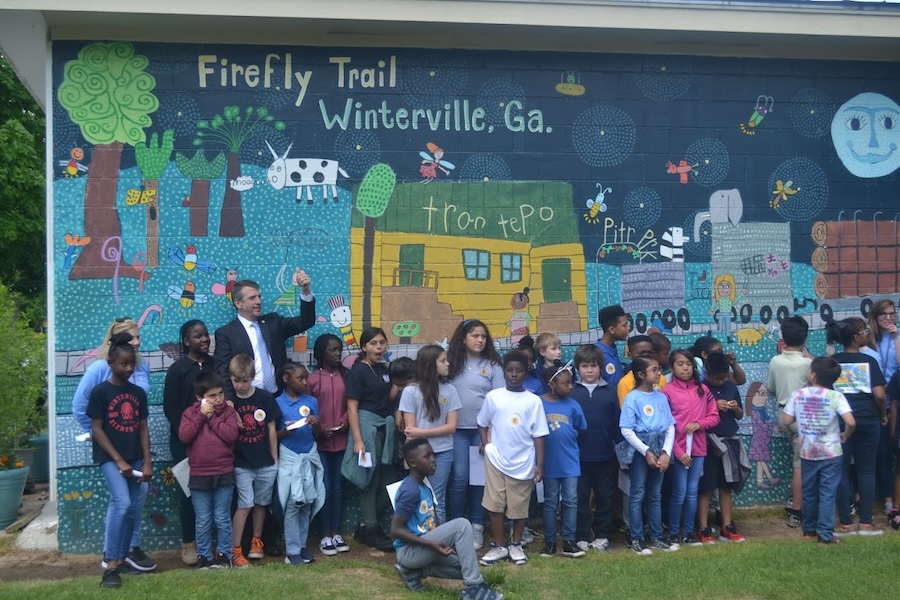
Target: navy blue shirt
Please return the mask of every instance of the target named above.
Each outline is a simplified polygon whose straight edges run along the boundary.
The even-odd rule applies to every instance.
[[[707,430],[707,432],[719,436],[728,436],[737,435],[739,431],[739,426],[734,414],[731,410],[721,411],[720,409],[719,414],[720,420],[718,424]],[[739,406],[743,408],[739,390],[733,382],[726,380],[721,387],[712,386],[707,380],[705,384],[708,388],[716,400],[736,400]]]
[[[582,409],[587,425],[586,431],[579,436],[580,460],[584,462],[593,462],[612,461],[616,460],[615,449],[615,444],[622,439],[619,427],[620,409],[615,386],[607,385],[602,379],[592,393],[581,383],[574,384],[570,397],[579,403]]]
[[[395,514],[402,518],[407,519],[406,528],[416,536],[420,536],[437,527],[434,495],[430,487],[417,481],[411,476],[407,476],[401,483],[396,493],[395,500]],[[393,543],[395,550],[407,544],[399,539],[395,539]]]

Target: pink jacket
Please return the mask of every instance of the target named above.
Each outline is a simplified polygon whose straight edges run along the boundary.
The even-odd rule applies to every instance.
[[[693,381],[685,382],[674,378],[662,391],[669,400],[670,408],[676,423],[675,428],[674,457],[677,461],[686,454],[686,443],[687,435],[684,428],[689,424],[695,422],[699,423],[701,429],[693,434],[692,441],[692,447],[690,455],[694,457],[703,457],[707,455],[707,441],[706,430],[718,424],[720,419],[715,399],[706,386],[701,384],[703,395],[698,397],[697,387]]]
[[[323,428],[335,427],[340,424],[346,427],[343,431],[335,433],[330,440],[322,439],[317,441],[319,451],[334,452],[343,452],[347,446],[347,437],[348,419],[345,381],[339,372],[335,372],[320,368],[313,371],[309,376],[307,393],[318,400],[319,419]]]
[[[224,475],[234,471],[234,449],[238,436],[237,413],[232,407],[224,403],[215,409],[213,416],[208,419],[200,412],[200,402],[196,402],[183,412],[179,428],[179,438],[186,447],[192,476],[209,476]]]

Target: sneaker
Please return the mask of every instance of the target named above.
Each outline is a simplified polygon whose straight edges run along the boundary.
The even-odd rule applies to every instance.
[[[697,536],[702,545],[710,545],[715,544],[715,540],[713,537],[709,528],[704,528],[699,531],[698,536]]]
[[[117,569],[113,568],[114,569],[106,569],[102,576],[100,587],[111,588],[120,588],[122,584],[120,575]]]
[[[851,525],[840,524],[835,527],[834,536],[839,537],[843,537],[848,536],[857,535],[857,531]]]
[[[475,585],[465,586],[460,594],[460,600],[503,600],[505,596],[489,587],[486,583]]]
[[[231,566],[234,568],[242,569],[251,566],[249,561],[243,554],[242,549],[239,545],[238,547],[233,547],[232,551]]]
[[[213,561],[209,558],[202,556],[198,556],[198,560],[196,564],[196,570],[208,570],[213,567]]]
[[[508,560],[509,556],[509,549],[505,546],[496,546],[495,544],[491,543],[489,550],[480,560],[480,565],[488,566],[499,562],[503,560]]]
[[[376,549],[383,552],[394,552],[393,541],[383,533],[379,527],[369,527],[359,524],[354,534],[354,539],[358,542]]]
[[[542,557],[548,558],[554,556],[557,551],[557,544],[547,541],[546,540],[539,555]]]
[[[253,537],[251,541],[251,546],[246,558],[253,559],[262,559],[265,555],[265,549],[264,544],[261,539],[257,537]]]
[[[900,529],[900,511],[894,509],[888,517],[888,521],[892,529],[896,530]]]
[[[184,564],[188,566],[196,566],[198,559],[197,550],[195,541],[181,544],[181,559]]]
[[[211,569],[231,569],[231,559],[226,555],[222,553],[217,553],[215,558],[210,566]]]
[[[670,536],[662,538],[667,543],[671,546],[676,546],[680,547],[682,540],[676,535],[670,535]]]
[[[508,551],[509,560],[515,565],[523,565],[527,564],[527,557],[523,549],[521,544],[510,544]]]
[[[578,541],[576,544],[581,550],[587,552],[590,548],[591,550],[591,543],[587,541],[583,540],[582,541]]]
[[[298,565],[305,564],[301,558],[299,554],[294,555],[292,554],[286,554],[284,560],[285,564],[294,565]]]
[[[525,546],[533,542],[539,535],[539,534],[526,526],[523,530],[522,536],[520,541],[520,545]],[[513,540],[513,528],[511,527],[509,531],[509,540],[512,544]]]
[[[883,534],[883,530],[875,528],[870,524],[864,524],[860,523],[858,529],[858,535],[863,536],[877,536]]]
[[[648,556],[652,555],[652,550],[641,540],[632,540],[630,545],[630,549],[637,554],[641,556]]]
[[[610,541],[606,538],[596,538],[589,544],[590,548],[596,551],[600,552],[604,552],[609,550],[610,546]]]
[[[649,546],[651,550],[658,550],[666,552],[672,552],[677,551],[681,548],[679,544],[671,544],[665,539],[661,538],[651,542],[650,546]]]
[[[320,553],[326,556],[335,556],[338,552],[334,544],[333,538],[326,536],[320,541],[319,548]]]
[[[124,561],[118,565],[117,570],[121,576],[134,576],[143,574],[144,572],[135,569],[126,563]]]
[[[734,524],[732,523],[722,528],[719,538],[722,541],[741,542],[745,542],[745,537],[738,533]]]
[[[703,545],[697,537],[693,533],[689,533],[684,535],[681,541],[681,545],[692,546],[698,547]]]
[[[575,543],[574,541],[564,541],[563,545],[562,556],[570,558],[579,558],[585,556],[585,551],[581,550]]]
[[[314,562],[315,562],[315,558],[306,547],[301,548],[299,556],[304,564],[308,564]]]
[[[813,531],[802,531],[802,536],[804,540],[812,540],[817,539],[817,532]]]
[[[340,534],[336,534],[332,539],[336,550],[339,552],[348,552],[351,550],[349,545]]]
[[[484,526],[480,524],[473,524],[474,549],[476,550],[481,549],[483,545],[484,541]]]
[[[140,548],[136,546],[125,556],[125,562],[134,569],[145,572],[153,571],[158,565],[144,552]]]
[[[836,544],[840,543],[840,538],[839,540],[836,536],[830,539],[825,539],[820,536],[818,536],[818,543],[822,545]]]
[[[404,567],[399,563],[395,563],[394,567],[408,589],[414,592],[418,592],[424,590],[424,585],[421,579],[422,577],[422,571],[417,569],[408,569]]]
[[[787,521],[787,526],[791,528],[797,528],[801,526],[801,511],[791,508],[787,510],[788,514]]]

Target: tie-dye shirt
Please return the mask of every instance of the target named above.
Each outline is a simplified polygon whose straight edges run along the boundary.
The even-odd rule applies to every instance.
[[[803,460],[825,460],[842,456],[839,416],[851,412],[850,406],[843,394],[834,390],[816,386],[801,388],[794,392],[784,409],[784,413],[794,417],[797,421],[800,439],[800,455]]]

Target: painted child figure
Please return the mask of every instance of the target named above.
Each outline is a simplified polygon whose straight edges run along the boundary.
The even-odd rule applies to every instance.
[[[839,541],[834,536],[834,511],[843,460],[842,444],[850,438],[855,428],[855,421],[849,404],[843,394],[832,389],[835,382],[841,374],[841,365],[830,356],[813,359],[807,376],[809,385],[794,392],[784,408],[784,425],[789,426],[797,422],[800,440],[802,488],[803,498],[802,529],[804,537],[817,536],[820,544],[830,544]],[[844,422],[844,430],[840,432],[839,417]]]
[[[409,475],[401,482],[394,499],[395,512],[391,524],[391,533],[397,558],[396,569],[410,590],[420,591],[424,590],[423,578],[429,576],[450,579],[463,579],[464,587],[459,597],[463,600],[503,600],[503,595],[491,589],[485,582],[480,572],[474,546],[474,536],[472,524],[465,518],[457,518],[442,524],[436,515],[434,494],[430,485],[425,482],[426,477],[433,476],[436,470],[435,455],[427,438],[419,437],[412,439],[403,446],[402,452],[409,469]]]
[[[262,536],[267,508],[271,503],[278,467],[278,445],[275,426],[282,413],[271,393],[251,386],[256,372],[254,359],[248,355],[240,354],[232,358],[229,365],[229,374],[235,395],[234,406],[239,418],[239,434],[235,449],[235,475],[237,495],[237,508],[234,514],[232,540],[232,566],[242,568],[250,565],[248,558],[261,559],[264,555]],[[252,536],[248,555],[244,556],[241,541],[247,518],[252,512]]]
[[[149,438],[147,397],[144,390],[129,381],[135,369],[135,350],[131,344],[132,337],[128,332],[111,336],[107,361],[111,374],[108,380],[97,385],[91,390],[86,412],[91,421],[94,462],[99,463],[110,494],[106,520],[106,534],[107,546],[104,550],[105,569],[101,582],[102,587],[117,588],[121,586],[120,572],[128,567],[129,546],[135,521],[141,519],[136,509],[143,504],[152,470]]]
[[[183,413],[179,429],[179,438],[186,447],[190,468],[189,487],[196,517],[196,540],[198,551],[197,569],[222,568],[231,568],[232,523],[230,511],[235,482],[234,465],[234,448],[238,438],[237,412],[225,402],[224,383],[214,371],[205,371],[198,374],[194,383],[196,403]],[[214,523],[216,528],[217,547],[214,555],[212,548],[212,528]]]
[[[562,556],[576,558],[584,556],[585,551],[577,545],[576,532],[578,505],[578,480],[581,474],[580,467],[578,438],[587,428],[586,419],[579,403],[571,397],[573,376],[569,365],[562,366],[558,360],[555,366],[544,371],[546,384],[549,389],[541,398],[549,430],[545,443],[544,503],[543,514],[545,543],[540,556],[547,557],[555,555],[557,548],[557,509],[562,498],[562,535],[563,539]]]
[[[490,549],[481,559],[481,564],[488,565],[507,559],[518,565],[527,564],[527,558],[522,547],[522,536],[528,514],[530,500],[534,485],[542,480],[544,467],[544,437],[550,434],[540,398],[524,390],[522,385],[528,370],[528,359],[521,352],[511,351],[503,358],[503,369],[506,387],[489,391],[477,419],[481,441],[481,451],[485,457],[485,471],[486,483],[482,505],[489,513],[493,542]],[[504,546],[504,515],[514,522],[510,547]]]

